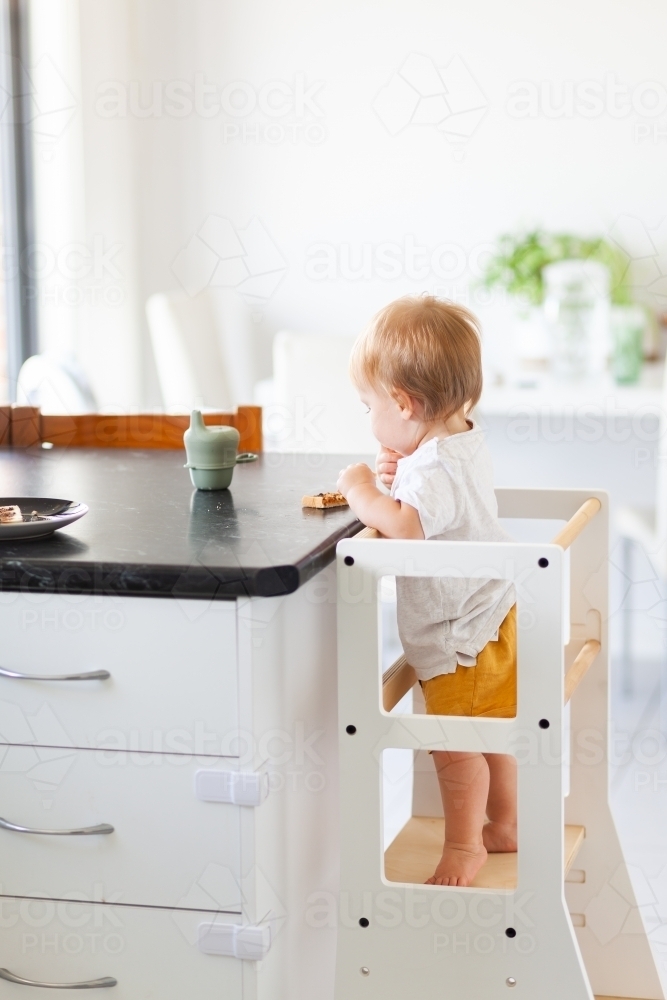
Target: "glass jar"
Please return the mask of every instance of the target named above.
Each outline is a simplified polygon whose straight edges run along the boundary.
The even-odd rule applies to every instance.
[[[633,384],[639,380],[643,361],[644,347],[644,340],[647,324],[647,315],[644,309],[638,305],[614,306],[611,310],[611,325],[613,352],[612,357],[612,374],[617,384]]]
[[[597,261],[567,260],[548,265],[543,271],[545,291],[544,314],[551,341],[552,367],[555,377],[569,381],[580,380],[604,372],[610,352],[609,301],[610,276],[607,267]]]

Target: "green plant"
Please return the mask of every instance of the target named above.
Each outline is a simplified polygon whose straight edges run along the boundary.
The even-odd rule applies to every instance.
[[[633,301],[631,291],[627,283],[628,257],[604,238],[586,238],[570,234],[549,234],[539,230],[520,235],[504,234],[497,240],[497,250],[486,266],[482,279],[485,288],[502,287],[510,294],[537,306],[543,301],[544,291],[542,273],[545,266],[554,262],[569,259],[594,260],[604,264],[609,268],[611,280],[611,299],[614,304],[628,304]]]

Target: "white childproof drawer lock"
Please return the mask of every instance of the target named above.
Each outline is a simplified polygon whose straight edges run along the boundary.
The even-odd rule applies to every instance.
[[[234,925],[202,923],[198,928],[198,946],[200,951],[206,954],[228,957],[232,957],[244,960],[259,961],[265,958],[271,946],[271,929],[269,925]]]
[[[226,803],[244,806],[258,806],[266,799],[269,789],[269,776],[267,772],[246,772],[200,769],[195,773],[195,793],[197,798],[203,801]]]

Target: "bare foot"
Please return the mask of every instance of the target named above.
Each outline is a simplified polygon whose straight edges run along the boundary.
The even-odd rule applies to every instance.
[[[458,845],[445,842],[442,857],[433,876],[427,880],[425,884],[467,887],[485,862],[487,857],[487,849],[482,845]]]
[[[502,824],[490,821],[484,825],[482,833],[484,846],[489,853],[512,853],[517,851],[517,829],[516,824]]]

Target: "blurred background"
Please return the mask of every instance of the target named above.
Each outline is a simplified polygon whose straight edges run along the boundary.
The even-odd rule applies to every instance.
[[[55,412],[165,410],[262,404],[267,449],[371,454],[375,445],[345,373],[351,342],[375,311],[400,294],[427,292],[466,304],[482,319],[485,391],[475,416],[487,430],[499,485],[607,488],[614,510],[612,632],[616,665],[615,722],[620,734],[652,733],[629,765],[619,756],[616,782],[626,796],[626,820],[637,828],[660,830],[667,777],[664,706],[667,551],[666,408],[663,377],[667,290],[667,74],[664,57],[667,8],[656,0],[563,0],[559,5],[478,0],[459,6],[426,0],[272,4],[263,0],[11,0],[2,30],[2,226],[0,396]],[[655,869],[665,861],[655,839]]]
[[[354,337],[377,309],[399,294],[426,291],[467,303],[482,317],[488,387],[524,385],[540,376],[555,348],[542,315],[542,268],[548,261],[584,257],[610,265],[611,282],[594,275],[592,297],[626,309],[619,337],[632,342],[630,327],[642,326],[642,355],[653,360],[661,351],[661,314],[667,306],[667,224],[662,215],[667,137],[667,92],[662,47],[665,10],[648,0],[630,9],[625,2],[565,3],[553,11],[516,0],[507,8],[477,0],[456,11],[431,2],[318,5],[202,0],[32,0],[14,5],[21,28],[19,67],[5,86],[2,122],[10,133],[23,126],[23,164],[31,169],[19,193],[27,231],[16,259],[7,218],[3,273],[12,282],[18,266],[31,315],[25,352],[72,355],[101,406],[189,406],[188,390],[207,395],[190,357],[192,386],[171,384],[150,337],[175,312],[205,355],[205,303],[236,315],[226,323],[237,372],[217,394],[250,393],[274,372],[272,348],[276,333],[322,337]],[[608,370],[614,352],[609,329],[591,368]],[[553,312],[567,292],[556,274],[552,281]],[[621,378],[633,382],[632,345],[627,346]],[[635,301],[649,310],[638,320],[626,308]],[[587,366],[571,363],[569,375],[580,377]]]

